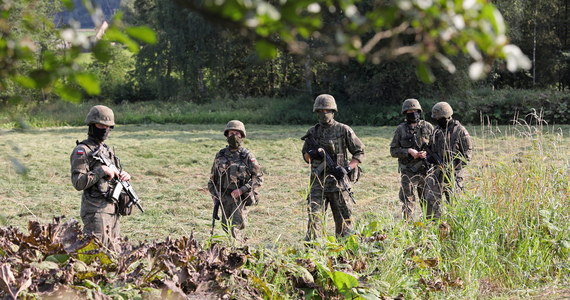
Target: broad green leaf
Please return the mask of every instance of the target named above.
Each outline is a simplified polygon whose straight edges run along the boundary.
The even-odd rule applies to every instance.
[[[331,280],[333,279],[333,275],[329,268],[317,261],[314,261],[315,264],[318,270],[323,273],[327,275],[327,277],[331,278]]]
[[[59,67],[59,62],[57,57],[56,54],[50,51],[45,51],[43,54],[43,63],[42,63],[44,70],[49,71],[53,71]]]
[[[101,40],[96,43],[92,49],[92,53],[97,60],[101,62],[107,62],[112,58],[111,49],[112,46],[109,41],[105,40]]]
[[[83,283],[84,283],[84,286],[93,289],[97,289],[95,290],[101,291],[101,287],[96,283],[90,280],[86,279],[85,279]]]
[[[127,34],[132,37],[143,42],[150,44],[155,44],[156,42],[156,33],[150,28],[146,26],[140,26],[136,27],[131,27],[126,30]]]
[[[102,265],[108,265],[112,263],[111,259],[106,253],[102,252],[99,246],[92,240],[86,245],[77,251],[77,258],[84,263],[89,264],[97,258]]]
[[[14,78],[15,81],[22,86],[26,88],[36,88],[37,86],[36,81],[31,78],[27,76],[20,75],[16,75]]]
[[[354,235],[350,235],[352,236],[349,236],[346,243],[346,247],[354,252],[358,251],[360,245],[359,242],[358,238]]]
[[[49,261],[58,263],[62,263],[66,262],[69,258],[69,255],[65,254],[56,254],[46,257],[45,261]]]
[[[90,95],[95,95],[100,94],[101,90],[100,88],[100,84],[98,79],[94,74],[88,73],[82,73],[80,74],[76,74],[75,77],[75,81]]]
[[[344,294],[345,293],[349,291],[353,288],[358,286],[358,279],[353,276],[349,274],[342,272],[338,271],[334,271],[332,274],[333,278],[332,278],[335,285],[340,292]]]
[[[423,82],[428,83],[433,83],[435,79],[435,77],[433,74],[431,69],[427,64],[423,63],[419,63],[419,64],[416,71],[418,76]]]
[[[256,49],[259,56],[263,59],[271,59],[276,57],[278,52],[277,53],[277,49],[275,45],[263,40],[261,40],[256,42]]]
[[[55,88],[55,93],[64,100],[69,102],[78,103],[80,102],[82,98],[82,94],[80,90],[75,87],[68,85],[60,83],[56,83]]]
[[[125,45],[129,50],[130,51],[134,53],[138,53],[139,49],[139,44],[134,41],[127,35],[115,28],[112,27],[107,30],[105,34],[105,38],[111,41],[115,41]]]

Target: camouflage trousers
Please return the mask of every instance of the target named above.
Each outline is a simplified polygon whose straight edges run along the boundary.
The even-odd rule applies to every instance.
[[[234,199],[231,195],[223,195],[221,201],[222,214],[221,219],[222,226],[225,232],[230,232],[235,239],[239,241],[244,241],[245,237],[241,231],[246,227],[247,223],[247,207],[245,206],[245,202],[240,199]]]
[[[349,234],[352,227],[350,198],[347,191],[324,192],[320,186],[314,186],[311,191],[308,197],[308,227],[305,239],[307,241],[315,239],[322,230],[321,224],[326,215],[327,206],[330,205],[335,225],[335,233],[338,238]]]
[[[120,232],[119,214],[112,214],[101,212],[96,212],[94,213],[85,213],[81,215],[82,221],[84,225],[84,229],[83,230],[84,234],[91,234],[97,237],[102,242],[104,246],[112,250],[117,251],[119,250],[117,242]]]
[[[408,220],[414,220],[415,203],[420,202],[421,207],[425,207],[426,204],[424,192],[425,188],[425,183],[426,175],[421,173],[415,174],[411,172],[402,171],[401,176],[401,184],[399,192],[399,198],[402,204],[402,210],[404,218]],[[419,201],[416,201],[416,198],[419,198]]]
[[[453,195],[463,190],[463,181],[465,174],[464,170],[462,169],[447,172],[440,168],[438,168],[429,172],[425,180],[425,196],[427,204],[426,218],[441,218],[442,209],[441,208],[444,195],[448,202],[450,202]]]

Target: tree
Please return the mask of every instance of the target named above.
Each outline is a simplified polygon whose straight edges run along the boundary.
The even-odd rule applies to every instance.
[[[117,42],[136,52],[139,48],[137,41],[148,42],[153,42],[154,34],[145,27],[124,28],[118,16],[107,31],[105,39],[97,41],[91,40],[78,34],[74,28],[56,28],[51,18],[61,7],[62,2],[68,10],[73,7],[71,0],[30,0],[18,1],[4,0],[0,6],[0,40],[0,92],[3,98],[20,98],[17,87],[39,90],[43,93],[54,93],[63,99],[70,101],[79,101],[82,97],[84,92],[90,95],[98,94],[100,90],[99,82],[95,75],[83,70],[78,61],[81,51],[92,51],[96,60],[105,61],[110,60],[110,52],[111,42]]]
[[[246,0],[224,1],[173,0],[180,6],[194,11],[213,23],[246,30],[247,34],[256,38],[256,47],[261,57],[276,57],[278,47],[304,55],[319,52],[327,61],[348,62],[349,58],[354,58],[358,61],[377,63],[406,55],[416,59],[418,77],[427,82],[433,82],[432,62],[437,62],[452,73],[457,69],[450,58],[466,53],[473,59],[468,72],[472,79],[482,78],[491,68],[494,59],[506,59],[509,71],[530,68],[530,62],[517,46],[509,44],[505,32],[506,28],[501,14],[494,5],[484,0],[455,1],[451,0],[423,0],[377,1],[372,4],[372,9],[365,13],[360,9],[356,0],[315,2],[300,0],[278,1]],[[337,22],[324,24],[325,17],[336,17]],[[310,46],[312,40],[318,40],[322,45],[316,49]]]

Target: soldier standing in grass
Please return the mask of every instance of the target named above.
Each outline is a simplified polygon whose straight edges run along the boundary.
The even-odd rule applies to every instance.
[[[257,193],[263,182],[263,176],[261,168],[254,155],[247,149],[243,145],[243,140],[246,136],[246,132],[244,124],[240,121],[236,120],[232,120],[227,123],[224,133],[227,139],[228,145],[216,154],[212,168],[208,188],[215,206],[217,202],[222,209],[222,224],[224,231],[231,232],[232,237],[241,242],[245,242],[245,238],[241,232],[245,228],[247,221],[247,206],[253,205],[257,204],[258,200]]]
[[[399,191],[399,198],[402,203],[402,210],[404,218],[408,220],[413,220],[414,208],[416,201],[415,191],[419,197],[419,201],[424,207],[425,203],[424,190],[426,173],[428,169],[428,165],[426,161],[426,148],[433,130],[433,125],[421,119],[421,115],[422,109],[417,99],[408,99],[403,102],[401,113],[405,115],[406,120],[396,128],[390,147],[391,156],[398,158],[398,169],[401,176],[401,185]]]
[[[120,163],[111,149],[104,143],[115,124],[113,110],[100,104],[92,107],[88,113],[85,122],[88,126],[88,138],[77,144],[70,157],[71,169],[71,181],[76,190],[83,191],[82,196],[80,215],[84,225],[84,233],[94,235],[102,241],[103,245],[116,251],[116,240],[119,236],[120,232],[119,214],[117,210],[117,205],[112,201],[110,196],[113,185],[111,181],[114,177],[124,181],[129,181],[131,177],[127,172],[123,171],[119,173],[104,165],[93,157],[93,152],[98,151],[121,170]]]
[[[453,112],[452,107],[446,102],[437,102],[432,109],[432,118],[436,120],[436,126],[430,140],[427,156],[427,161],[435,166],[430,170],[426,179],[426,188],[427,216],[431,218],[439,218],[441,215],[441,202],[444,194],[449,202],[451,194],[463,190],[463,181],[465,174],[464,166],[471,160],[472,152],[472,143],[470,135],[464,126],[458,121],[452,118]]]
[[[321,94],[314,101],[313,111],[317,116],[319,123],[309,129],[307,133],[303,138],[304,142],[302,150],[303,159],[311,165],[310,192],[307,198],[308,202],[308,227],[305,241],[314,240],[321,229],[320,221],[323,217],[328,204],[331,208],[335,224],[335,232],[338,237],[347,236],[352,228],[351,209],[353,199],[350,190],[350,185],[358,179],[359,173],[359,166],[364,156],[364,145],[349,126],[338,122],[334,120],[334,114],[337,110],[336,102],[333,96],[326,94]],[[327,163],[326,154],[330,157],[331,161]],[[352,155],[349,162],[348,153]]]

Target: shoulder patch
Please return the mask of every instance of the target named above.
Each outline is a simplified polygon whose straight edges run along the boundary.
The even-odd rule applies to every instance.
[[[253,157],[249,160],[252,162],[256,162],[256,158],[254,157]]]
[[[85,154],[85,150],[83,148],[79,147],[76,151],[76,155],[83,155]]]

